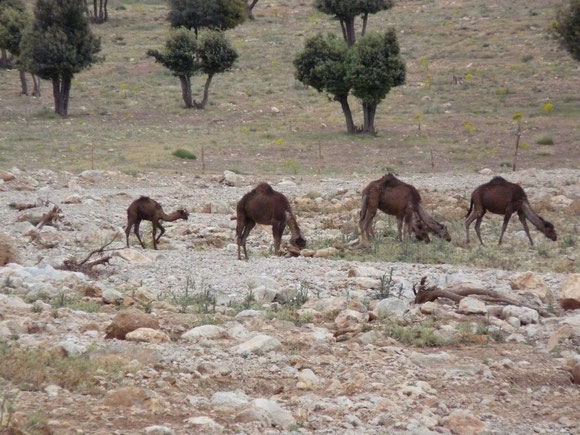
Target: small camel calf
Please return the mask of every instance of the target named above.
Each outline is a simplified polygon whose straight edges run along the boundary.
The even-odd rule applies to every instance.
[[[423,208],[421,204],[421,196],[415,187],[401,181],[391,174],[387,174],[381,178],[370,182],[362,192],[362,203],[359,224],[362,242],[366,241],[369,237],[374,238],[374,232],[372,228],[372,222],[378,210],[396,216],[398,225],[398,240],[403,241],[403,222],[408,235],[414,233],[417,239],[429,242],[429,231],[450,242],[451,238],[445,226],[434,220]]]
[[[558,240],[554,225],[545,220],[533,212],[529,203],[527,196],[522,187],[517,184],[509,182],[502,177],[496,176],[489,182],[479,186],[473,192],[471,196],[470,208],[466,216],[465,224],[466,234],[466,242],[470,243],[469,234],[469,226],[475,220],[475,231],[482,245],[484,245],[480,232],[480,226],[484,216],[487,211],[496,214],[504,215],[504,220],[498,245],[501,245],[503,237],[509,222],[512,215],[517,212],[531,246],[533,243],[526,220],[526,218],[541,232],[548,238],[554,241]]]
[[[295,246],[301,249],[306,247],[306,241],[302,234],[287,198],[282,193],[275,191],[268,183],[260,183],[258,186],[243,196],[237,205],[237,225],[236,229],[238,249],[238,259],[241,259],[241,249],[243,248],[245,258],[248,259],[246,247],[247,237],[256,224],[271,225],[273,234],[275,253],[279,254],[282,236],[287,224],[291,232],[291,236],[290,243]]]
[[[134,231],[137,238],[143,248],[145,248],[139,233],[139,227],[142,220],[152,221],[152,227],[153,243],[154,249],[157,249],[157,244],[162,235],[166,232],[160,221],[174,221],[179,219],[188,220],[189,213],[183,209],[178,210],[168,215],[163,210],[161,204],[146,196],[142,196],[131,204],[127,210],[128,223],[125,230],[127,247],[129,247],[129,235],[132,227],[134,226]],[[160,233],[156,238],[156,231],[159,227]]]

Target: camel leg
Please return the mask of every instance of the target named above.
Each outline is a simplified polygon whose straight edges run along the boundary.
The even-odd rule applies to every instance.
[[[128,249],[129,247],[129,235],[134,224],[133,222],[129,222],[127,226],[126,227],[125,231],[126,237],[126,243]]]
[[[246,260],[248,259],[247,249],[246,248],[246,244],[247,238],[252,229],[255,227],[256,223],[253,221],[247,220],[243,228],[243,231],[241,237],[241,242]]]
[[[482,245],[485,246],[481,236],[481,231],[480,229],[483,218],[486,212],[485,210],[477,217],[475,225],[475,230],[479,240]]]
[[[467,217],[465,221],[466,237],[466,241],[469,245],[470,241],[469,232],[469,228],[472,222],[478,218],[481,213],[481,210],[476,209]]]
[[[402,217],[397,215],[396,217],[397,221],[398,238],[399,242],[403,242],[403,233],[402,229],[403,225],[403,219]]]
[[[157,227],[159,223],[157,220],[153,220],[155,221],[152,221],[152,234],[153,246],[156,251],[157,249],[157,244],[156,235]]]
[[[145,249],[145,246],[143,242],[142,241],[139,231],[140,223],[141,221],[138,220],[135,224],[134,227],[134,231],[137,238],[139,242],[143,249]]]
[[[499,240],[498,245],[501,245],[504,234],[507,228],[509,222],[513,213],[509,209],[504,216],[504,220]]]
[[[273,222],[272,227],[273,236],[274,240],[274,245],[275,255],[279,255],[282,236],[286,225],[284,223],[280,222]]]
[[[374,201],[369,200],[366,211],[364,220],[363,218],[360,223],[361,238],[364,242],[370,238],[374,239],[375,235],[374,231],[372,227],[373,221],[378,209],[378,205],[373,203]]]
[[[157,241],[158,243],[161,237],[165,232],[165,228],[162,226],[160,222],[159,221],[157,225],[160,230],[160,234],[157,237],[156,243]]]
[[[521,222],[527,236],[529,240],[531,245],[533,246],[534,244],[530,234],[526,219],[524,213],[521,211],[519,211],[518,214],[519,219]]]

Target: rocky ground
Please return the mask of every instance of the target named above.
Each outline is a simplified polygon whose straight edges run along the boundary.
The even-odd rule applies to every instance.
[[[88,171],[78,174],[20,170],[0,171],[0,265],[0,298],[0,429],[20,433],[313,433],[578,433],[580,383],[580,275],[578,271],[577,225],[580,206],[580,170],[526,171],[505,175],[524,186],[536,210],[555,224],[560,236],[556,245],[534,231],[537,248],[529,248],[516,218],[510,226],[504,250],[490,251],[464,244],[461,226],[471,190],[490,178],[490,173],[402,177],[420,189],[429,212],[449,223],[454,241],[451,245],[409,243],[408,251],[448,249],[451,264],[441,261],[416,262],[401,254],[396,262],[385,260],[380,251],[358,246],[356,228],[360,194],[369,177],[273,179],[268,181],[290,198],[309,246],[298,255],[272,256],[270,228],[256,228],[249,237],[250,261],[238,261],[234,235],[235,202],[257,182],[257,178],[232,174],[199,177],[146,174],[135,177],[115,172]],[[131,236],[132,249],[123,249],[127,206],[141,194],[161,201],[167,213],[183,206],[190,211],[189,220],[168,223],[158,251],[142,250]],[[446,299],[414,305],[413,287],[422,277],[438,288],[452,290],[494,291],[521,303],[511,305],[469,297],[456,304]],[[527,261],[506,268],[474,268],[469,259],[480,254],[490,256],[489,267],[501,256],[524,256]],[[105,253],[92,256],[90,261],[110,255],[109,263],[88,269],[78,265],[89,253],[112,240]],[[484,238],[495,244],[501,220],[497,215],[484,223]],[[375,225],[387,235],[381,242],[399,247],[391,236],[393,221],[382,218]],[[37,228],[40,217],[57,205],[61,211],[53,224]],[[150,242],[150,225],[142,225],[143,240]]]

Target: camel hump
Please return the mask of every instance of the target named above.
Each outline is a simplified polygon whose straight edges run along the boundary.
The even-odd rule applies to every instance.
[[[274,189],[267,183],[266,182],[262,182],[258,184],[254,190],[257,193],[267,194],[269,195],[274,193]]]
[[[380,180],[380,184],[384,187],[391,185],[399,181],[393,174],[389,173],[381,178]]]
[[[151,200],[151,198],[147,196],[143,196],[143,195],[139,197],[138,200],[139,201],[147,201]]]
[[[490,182],[488,183],[491,184],[504,184],[508,183],[508,181],[502,177],[500,176],[494,176]]]

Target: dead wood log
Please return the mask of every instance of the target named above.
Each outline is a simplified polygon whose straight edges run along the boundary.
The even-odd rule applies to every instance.
[[[111,248],[107,248],[119,238],[119,233],[116,233],[113,238],[98,248],[90,252],[85,258],[80,261],[74,258],[65,260],[61,266],[57,269],[80,272],[90,275],[95,275],[93,268],[98,265],[106,265],[112,257],[112,255],[104,255],[104,253],[123,249],[126,247]],[[96,255],[103,255],[99,258],[88,261]]]
[[[52,210],[42,216],[36,228],[39,229],[46,225],[51,225],[55,222],[61,218],[61,209],[56,205],[55,205]]]
[[[35,203],[22,203],[12,202],[8,204],[8,207],[21,211],[28,209],[35,208],[39,206],[39,204]]]
[[[427,277],[423,276],[418,284],[413,284],[413,291],[415,295],[415,304],[420,304],[431,301],[431,302],[439,298],[447,298],[457,303],[467,296],[476,296],[484,301],[500,305],[513,305],[533,309],[537,311],[543,317],[553,317],[554,314],[538,306],[531,305],[516,299],[510,298],[492,290],[468,288],[457,288],[452,290],[446,289],[441,289],[436,286],[427,286],[426,281]]]

